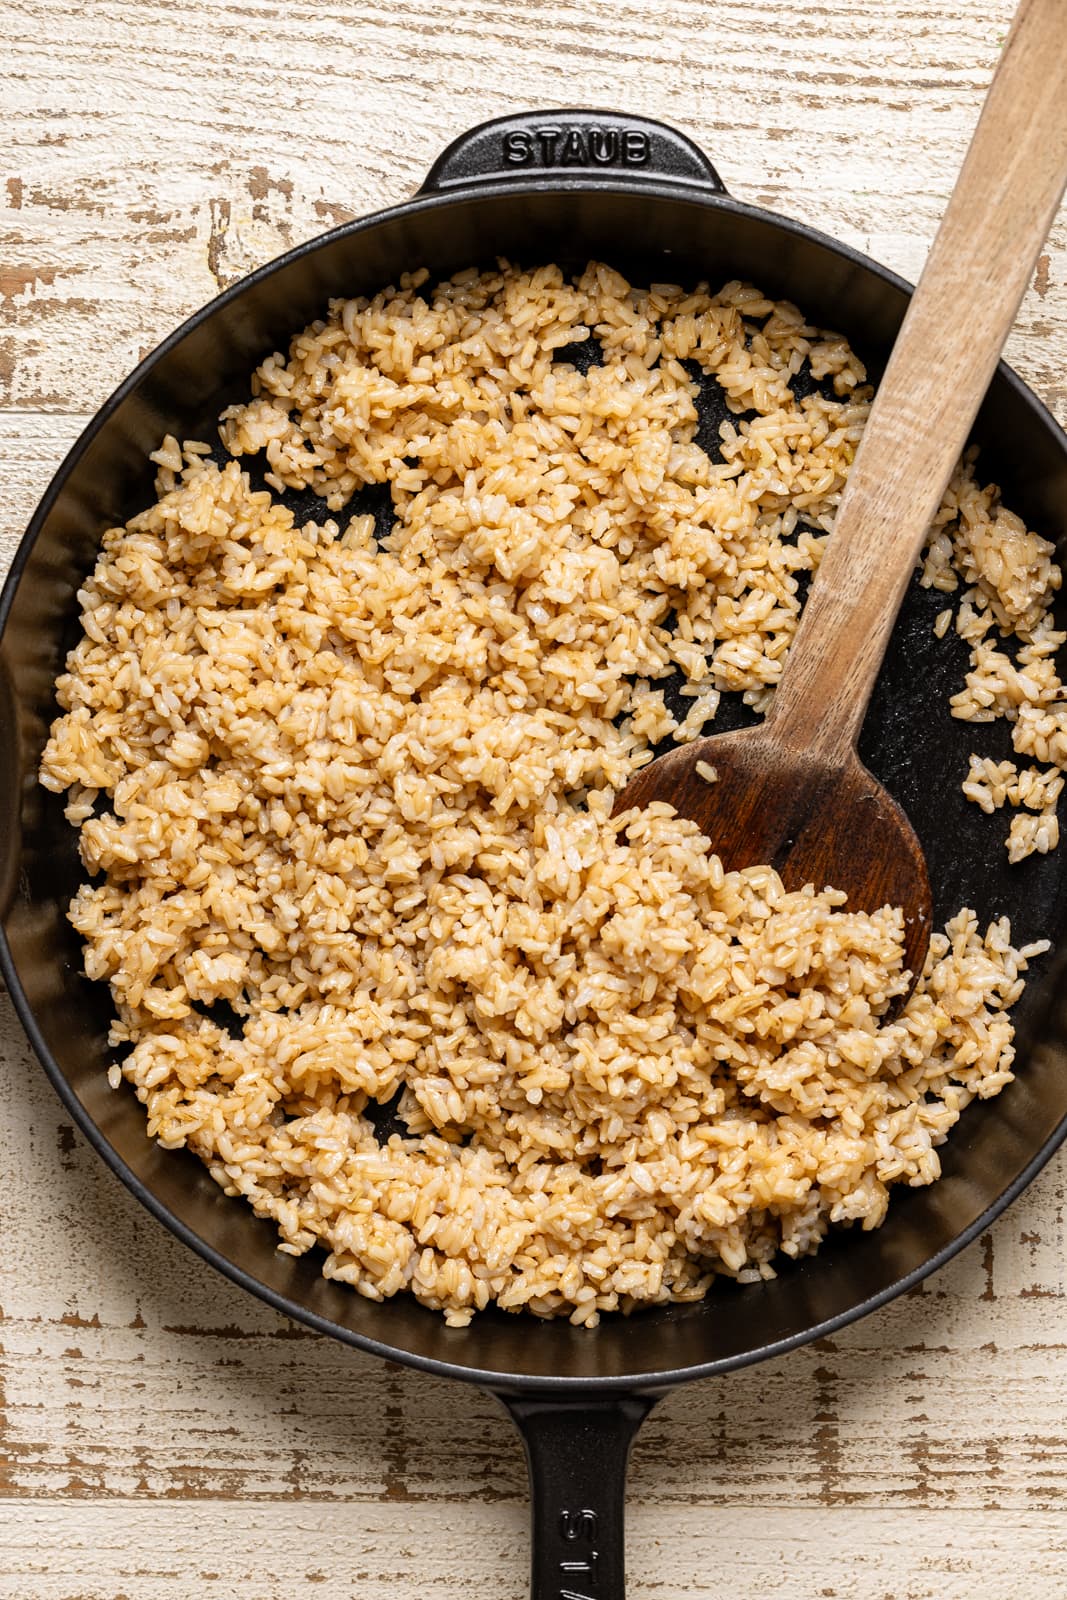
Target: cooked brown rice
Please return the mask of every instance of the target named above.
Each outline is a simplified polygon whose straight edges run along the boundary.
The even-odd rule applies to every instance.
[[[203,445],[166,440],[158,453],[158,503],[107,536],[81,597],[84,637],[69,659],[41,780],[67,797],[91,882],[71,904],[91,977],[110,981],[125,1058],[111,1080],[133,1084],[159,1142],[194,1149],[221,1185],[276,1222],[284,1251],[326,1248],[325,1273],[376,1299],[407,1289],[459,1325],[490,1302],[592,1325],[601,1311],[702,1294],[714,1273],[767,1277],[776,1253],[805,1254],[834,1222],[881,1223],[892,1183],[927,1184],[939,1176],[938,1146],[972,1097],[995,1095],[1011,1077],[1013,1005],[1035,946],[1014,950],[1006,919],[983,931],[965,909],[933,940],[925,973],[896,1021],[886,1011],[903,989],[901,912],[853,913],[824,885],[787,893],[769,868],[726,874],[695,828],[661,805],[611,821],[612,795],[663,737],[698,737],[729,690],[766,709],[797,623],[799,575],[815,567],[869,408],[862,367],[844,342],[748,287],[637,290],[599,264],[571,283],[555,268],[463,274],[430,290],[420,273],[372,299],[342,302],[258,370],[252,400],[225,413],[221,435],[233,456],[264,452],[273,488],[313,488],[340,520],[302,526],[232,460],[220,469]],[[957,716],[1013,718],[1016,750],[1057,770],[1067,765],[1067,723],[1047,606],[1060,578],[1048,545],[1006,512],[963,463],[932,532],[923,581],[959,596],[955,624],[974,652]],[[1011,856],[1052,847],[1060,774],[973,757],[965,788],[985,809],[1016,805]],[[695,387],[683,360],[715,376],[741,420],[723,425],[720,464],[696,445]],[[396,523],[380,549],[369,516],[342,517],[356,489],[390,481]],[[366,1107],[397,1096],[406,1133],[380,1142]],[[689,685],[687,715],[673,717],[656,682],[679,669]],[[592,338],[603,352],[585,374],[553,352]],[[790,384],[803,362],[835,392],[795,398]],[[996,629],[1022,638],[1017,664],[990,641]]]

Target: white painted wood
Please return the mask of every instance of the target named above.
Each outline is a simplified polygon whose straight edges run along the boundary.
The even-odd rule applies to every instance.
[[[0,1600],[120,1600],[186,1600],[191,1590],[208,1600],[255,1594],[257,1600],[331,1600],[335,1597],[417,1595],[423,1600],[485,1594],[496,1600],[519,1600],[525,1593],[522,1565],[526,1538],[522,1508],[510,1505],[332,1507],[278,1500],[221,1504],[206,1518],[204,1504],[122,1502],[35,1502],[0,1517]],[[779,1511],[770,1527],[766,1508],[712,1509],[702,1515],[638,1505],[632,1515],[628,1543],[631,1600],[658,1600],[665,1595],[758,1595],[768,1600],[795,1600],[796,1595],[864,1600],[1017,1600],[1058,1591],[1047,1586],[1067,1567],[1067,1529],[1061,1516],[1037,1511],[1005,1516],[996,1523],[982,1515],[926,1510],[910,1514],[908,1548],[900,1552],[895,1512],[829,1509],[815,1519],[807,1511]]]
[[[78,430],[138,357],[221,286],[325,225],[407,196],[446,140],[480,118],[534,105],[619,105],[673,121],[708,149],[735,194],[801,217],[917,277],[1011,15],[1010,0],[821,0],[814,6],[758,0],[680,0],[661,10],[628,0],[362,0],[357,8],[329,0],[96,0],[65,8],[46,0],[0,0],[4,136],[0,159],[0,562],[6,564],[32,507]],[[525,1593],[525,1488],[518,1444],[496,1404],[472,1391],[383,1366],[295,1328],[219,1279],[150,1220],[70,1130],[3,999],[0,1003],[0,1600],[322,1600],[322,1596],[461,1599],[474,1592],[512,1599]],[[986,1237],[927,1286],[825,1345],[670,1397],[650,1419],[633,1456],[629,1561],[634,1596],[755,1593],[792,1600],[1032,1600],[1061,1593],[1067,1573],[1067,1324],[1065,1162],[1061,1157]],[[1062,419],[1067,418],[1067,233],[1062,212],[1020,314],[1008,355]]]

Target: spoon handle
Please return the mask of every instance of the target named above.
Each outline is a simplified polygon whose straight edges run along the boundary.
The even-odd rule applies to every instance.
[[[992,375],[1067,181],[1067,0],[1021,0],[959,177],[880,385],[766,725],[780,742],[842,760],[856,740],[896,616],[928,529]]]

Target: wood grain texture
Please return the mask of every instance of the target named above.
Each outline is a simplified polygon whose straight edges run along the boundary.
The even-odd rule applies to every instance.
[[[3,169],[0,173],[0,558],[6,563],[35,501],[85,420],[142,354],[223,285],[324,226],[409,195],[445,141],[479,118],[538,105],[620,105],[674,122],[705,146],[735,194],[801,217],[916,278],[948,194],[1011,13],[1010,0],[820,0],[804,7],[761,0],[679,0],[654,14],[634,0],[419,0],[186,0],[92,0],[81,6],[2,0]],[[219,1279],[145,1215],[70,1129],[4,1000],[0,1004],[0,1133],[0,1600],[318,1600],[327,1595],[417,1600],[524,1594],[526,1520],[521,1452],[502,1411],[478,1393],[376,1363],[296,1328]],[[634,1596],[753,1592],[795,1600],[1032,1600],[1067,1590],[1067,1281],[1067,1163],[1061,1157],[986,1237],[926,1286],[827,1344],[667,1398],[638,1440],[631,1473],[630,1584]],[[1067,233],[1061,213],[1022,309],[1008,354],[1061,419],[1067,417]]]

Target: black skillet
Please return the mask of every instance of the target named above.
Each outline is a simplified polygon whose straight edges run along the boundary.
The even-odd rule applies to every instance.
[[[1039,1171],[1067,1133],[1067,1014],[1054,951],[1020,1007],[1019,1078],[998,1099],[970,1107],[943,1151],[944,1175],[934,1187],[897,1192],[880,1232],[837,1231],[814,1258],[786,1267],[774,1282],[743,1289],[723,1283],[702,1303],[605,1318],[594,1332],[491,1311],[459,1331],[408,1298],[377,1305],[321,1278],[315,1254],[298,1260],[276,1252],[274,1228],[222,1194],[194,1156],[165,1152],[145,1137],[143,1112],[131,1093],[107,1088],[108,991],[82,977],[80,947],[63,914],[82,870],[59,801],[35,784],[38,757],[55,708],[53,684],[77,628],[75,590],[92,565],[100,534],[153,499],[147,454],[165,434],[212,439],[219,410],[244,394],[254,365],[322,311],[329,297],[372,292],[418,265],[439,276],[502,256],[523,263],[609,261],[637,282],[751,279],[770,294],[795,300],[814,321],[843,331],[876,374],[903,316],[909,286],[863,256],[802,225],[730,199],[709,160],[687,139],[659,123],[614,114],[578,111],[513,116],[475,128],[444,151],[415,199],[297,248],[220,296],[151,354],[110,399],[70,452],[31,522],[0,602],[0,889],[3,972],[26,1031],[63,1102],[93,1146],[154,1215],[220,1271],[291,1318],[380,1356],[481,1385],[500,1397],[524,1434],[533,1491],[534,1600],[623,1595],[623,1487],[629,1443],[651,1406],[671,1385],[762,1360],[839,1329],[915,1284],[975,1238]],[[989,819],[959,793],[969,750],[1010,754],[1006,729],[953,723],[946,699],[960,685],[966,655],[953,634],[938,642],[930,626],[945,597],[915,588],[904,606],[864,730],[860,753],[913,819],[927,856],[941,920],[967,902],[985,919],[1008,912],[1018,941],[1044,935],[1064,944],[1067,879],[1055,854],[1006,867],[1003,814]],[[1002,364],[975,427],[984,472],[1003,484],[1009,504],[1045,535],[1067,543],[1067,439],[1040,402]],[[723,410],[714,382],[704,387],[701,442],[713,451]],[[727,704],[720,726],[736,725],[744,710]]]

